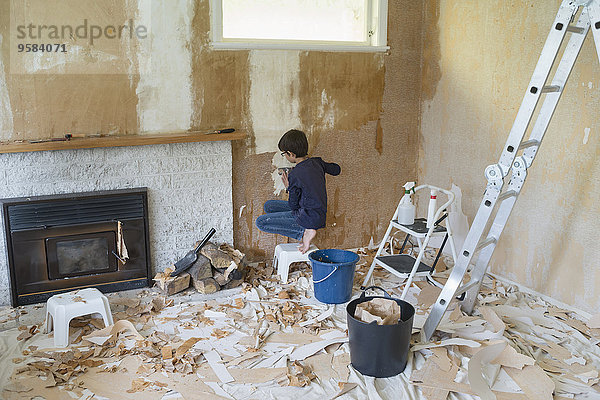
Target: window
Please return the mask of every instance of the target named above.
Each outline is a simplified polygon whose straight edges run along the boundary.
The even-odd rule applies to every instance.
[[[211,0],[212,24],[212,46],[217,49],[290,49],[356,51],[387,51],[387,0]]]

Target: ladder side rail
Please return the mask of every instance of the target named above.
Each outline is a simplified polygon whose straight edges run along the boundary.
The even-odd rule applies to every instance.
[[[364,290],[365,287],[367,287],[368,282],[372,275],[376,266],[377,262],[377,258],[381,253],[385,245],[386,241],[392,230],[393,226],[391,222],[390,222],[387,229],[385,234],[381,241],[377,251],[374,257],[370,267],[367,273],[361,286],[361,290]]]
[[[423,243],[420,237],[416,237],[415,239],[416,239],[419,250],[420,251],[421,251]]]
[[[454,197],[454,193],[450,190],[449,190],[439,187],[427,184],[423,184],[415,187],[415,192],[416,192],[423,189],[431,189],[439,191],[445,193],[448,197],[452,196],[452,198]]]
[[[482,202],[481,202],[456,263],[451,272],[447,282],[433,306],[421,332],[422,339],[426,341],[430,339],[442,318],[461,283],[468,268],[475,249],[489,220],[503,185],[503,177],[507,175],[512,164],[541,94],[541,90],[548,76],[563,40],[572,16],[578,11],[578,6],[570,0],[564,0],[561,5],[546,41],[524,98],[500,158],[499,164],[490,166],[485,170],[488,183]]]
[[[401,200],[404,195],[402,196],[401,196],[397,206],[393,215],[391,219],[391,221],[396,220],[398,219],[399,211],[400,213]],[[381,240],[385,240],[385,238]]]
[[[598,57],[598,61],[600,62],[600,0],[595,0],[590,3],[586,7],[588,11],[589,19],[593,36],[594,37],[595,45]]]
[[[437,208],[435,213],[434,216],[433,221],[438,221],[438,220],[441,216],[442,213],[454,202],[455,196],[453,192],[441,189],[437,189],[447,195],[448,199],[447,201]],[[432,226],[427,234],[429,235],[433,230],[432,228],[436,226],[433,223]]]
[[[471,278],[470,282],[472,285],[466,292],[466,294],[460,305],[463,311],[470,314],[473,310],[480,288],[491,258],[498,243],[498,240],[502,233],[516,201],[526,175],[526,169],[521,156],[513,164],[513,174],[508,186],[508,190],[515,190],[517,195],[508,197],[501,202],[487,236],[490,240],[489,244],[481,249],[479,253],[474,267],[471,272]],[[522,165],[522,173],[517,177],[514,164]]]
[[[410,273],[406,281],[405,282],[405,286],[402,292],[400,299],[404,300],[407,293],[414,279],[414,277],[417,271],[431,236],[428,234],[425,239],[423,246],[420,250],[418,255],[416,258]],[[430,233],[433,229],[433,225],[430,229]]]
[[[479,290],[491,258],[518,197],[527,175],[527,170],[532,164],[538,149],[548,128],[550,122],[571,72],[587,35],[590,25],[586,8],[581,14],[576,26],[581,28],[581,33],[573,33],[569,40],[552,81],[552,85],[560,86],[561,90],[557,92],[547,93],[531,133],[529,141],[538,143],[525,149],[522,156],[516,158],[513,164],[511,180],[506,191],[514,191],[514,195],[508,197],[502,201],[488,233],[486,240],[490,239],[490,244],[484,247],[479,254],[475,267],[472,272],[471,279],[477,284],[469,289],[461,305],[463,311],[471,313],[474,307]]]
[[[428,230],[425,236],[423,243],[418,255],[415,260],[413,267],[405,283],[405,286],[401,295],[400,299],[403,301],[409,289],[412,284],[415,275],[429,243],[436,225],[432,224]],[[440,218],[441,213],[451,204],[454,202],[455,196],[453,192],[432,186],[428,185],[423,185],[425,186],[439,190],[447,195],[448,199],[444,204],[437,208],[435,215],[433,219],[436,221]],[[448,232],[448,228],[446,228],[446,232]]]
[[[457,253],[455,244],[454,239],[454,233],[452,230],[450,220],[450,216],[448,212],[448,218],[446,224],[446,228],[448,236],[448,241],[450,242],[451,254],[454,261],[456,262],[457,258]]]

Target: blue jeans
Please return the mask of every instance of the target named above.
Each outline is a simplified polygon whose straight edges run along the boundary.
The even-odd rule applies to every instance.
[[[264,210],[265,214],[258,217],[255,222],[258,229],[264,232],[278,234],[300,241],[303,238],[304,228],[296,223],[287,201],[283,200],[267,200],[264,205]]]

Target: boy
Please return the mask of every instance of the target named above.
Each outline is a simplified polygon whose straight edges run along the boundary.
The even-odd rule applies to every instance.
[[[281,138],[278,145],[282,155],[290,162],[297,165],[288,173],[283,171],[282,176],[283,182],[289,194],[289,200],[268,200],[264,205],[265,215],[259,216],[256,220],[256,225],[261,231],[284,235],[296,240],[301,240],[300,250],[303,254],[310,248],[311,242],[316,235],[316,230],[325,227],[327,204],[327,198],[325,180],[325,174],[339,175],[341,169],[338,164],[324,162],[320,157],[308,157],[308,142],[304,132],[293,129],[285,133]]]

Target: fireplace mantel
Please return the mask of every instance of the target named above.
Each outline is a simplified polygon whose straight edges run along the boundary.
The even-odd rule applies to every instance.
[[[247,136],[244,132],[235,132],[231,133],[211,134],[206,134],[203,132],[191,132],[164,134],[134,135],[91,137],[75,137],[70,140],[49,141],[38,143],[32,143],[28,141],[4,143],[0,144],[0,153],[15,153],[54,150],[78,149],[108,147],[136,146],[162,144],[213,141],[230,141],[243,139]]]

